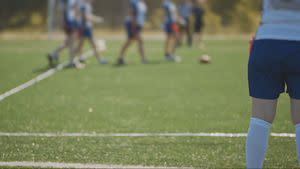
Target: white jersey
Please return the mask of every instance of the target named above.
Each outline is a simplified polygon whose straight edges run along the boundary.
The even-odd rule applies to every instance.
[[[139,1],[137,5],[137,17],[136,15],[137,19],[135,20],[137,20],[137,24],[141,26],[144,25],[147,13],[147,6],[143,1]]]
[[[293,40],[300,41],[300,0],[264,0],[263,3],[263,10],[262,23],[260,27],[257,32],[256,39],[266,39],[289,40]]]
[[[72,21],[76,20],[76,5],[78,5],[78,1],[76,0],[67,0],[65,5],[65,9],[66,19],[70,21]]]
[[[91,4],[87,2],[83,3],[82,3],[80,8],[82,15],[82,23],[85,28],[92,28],[93,26],[93,22],[89,20],[87,20],[86,21],[85,16],[90,15],[94,14],[93,13],[93,8]]]

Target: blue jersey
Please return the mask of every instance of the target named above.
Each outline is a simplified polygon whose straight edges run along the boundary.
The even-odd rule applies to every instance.
[[[175,23],[177,20],[177,10],[176,6],[173,2],[172,0],[165,0],[163,4],[163,5],[165,12],[165,23]]]
[[[63,7],[64,11],[64,17],[65,21],[69,21],[67,22],[73,21],[71,22],[76,21],[76,8],[78,4],[78,1],[76,0],[65,0],[63,1],[64,9]]]
[[[140,0],[131,0],[130,5],[131,11],[132,9],[132,14],[137,23],[137,25],[142,26],[144,25],[146,19],[147,11],[147,7],[144,1]],[[129,18],[130,20],[133,18]]]
[[[268,39],[287,40],[291,40],[300,41],[300,0],[264,0],[263,3],[263,12],[262,21],[260,27],[257,32],[256,39]]]
[[[81,18],[81,25],[85,28],[87,28],[92,29],[93,25],[92,21],[87,20],[86,17],[88,15],[92,15],[93,11],[92,5],[91,4],[87,2],[83,2],[83,4],[82,2],[80,6]]]
[[[191,14],[193,9],[193,5],[190,3],[183,3],[180,7],[180,9],[179,7],[180,14],[183,18],[187,19],[189,18]]]

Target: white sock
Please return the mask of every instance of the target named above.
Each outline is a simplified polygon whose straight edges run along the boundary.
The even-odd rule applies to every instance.
[[[300,124],[299,124],[295,126],[296,128],[296,137],[297,151],[299,166],[300,164]]]
[[[269,123],[263,120],[256,118],[252,118],[251,121],[248,135],[246,148],[247,168],[250,169],[259,169],[263,168],[263,165],[265,158],[268,146],[269,137],[272,124]]]

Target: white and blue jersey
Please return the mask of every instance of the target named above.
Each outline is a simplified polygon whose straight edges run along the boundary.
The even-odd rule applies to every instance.
[[[172,0],[164,0],[163,7],[165,11],[165,24],[171,23],[175,23],[177,20],[177,10],[176,6],[173,2]]]
[[[126,27],[127,33],[129,38],[134,38],[137,34],[141,32],[144,26],[147,14],[147,6],[143,0],[131,0],[130,3],[131,15],[129,15],[126,19],[125,25]]]
[[[130,3],[130,7],[133,14],[131,15],[133,16],[128,16],[126,20],[128,20],[126,21],[132,20],[130,21],[135,20],[137,25],[141,27],[143,27],[144,26],[147,14],[147,6],[144,1],[140,0],[131,0]],[[135,18],[130,18],[133,17]]]
[[[183,3],[179,8],[180,15],[185,19],[189,19],[190,15],[191,16],[193,9],[193,5],[190,3]]]
[[[300,0],[264,0],[263,3],[263,10],[262,23],[257,33],[256,39],[272,39],[291,40],[295,40],[300,41]]]
[[[255,98],[273,100],[277,99],[281,93],[288,92],[291,98],[296,99],[300,99],[300,47],[299,49],[300,43],[300,0],[264,0],[263,3],[264,8],[262,20],[262,23],[258,30],[249,61],[248,71],[249,87],[250,95]]]
[[[85,37],[92,38],[93,34],[93,30],[92,32],[93,26],[93,22],[87,19],[86,16],[94,14],[93,13],[93,9],[91,4],[87,2],[82,2],[80,5],[81,18],[80,21],[81,23],[80,24],[81,30],[83,34]]]
[[[177,12],[177,8],[175,4],[174,4],[172,0],[164,0],[163,7],[165,11],[165,19],[164,28],[165,32],[169,34],[172,33],[177,33],[179,32],[179,28],[177,24],[177,16],[178,18]]]
[[[64,21],[66,26],[70,27],[74,27],[76,23],[77,20],[76,15],[76,9],[78,4],[78,0],[66,0],[64,1],[63,2],[64,7],[63,10],[64,8],[63,14],[64,12]]]

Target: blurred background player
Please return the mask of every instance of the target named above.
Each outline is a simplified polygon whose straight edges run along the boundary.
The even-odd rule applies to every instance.
[[[100,55],[98,50],[97,47],[96,42],[93,35],[93,23],[102,23],[104,18],[96,16],[93,13],[93,9],[92,4],[94,0],[82,0],[80,4],[80,18],[81,16],[80,23],[80,38],[78,48],[78,53],[80,57],[80,62],[85,62],[86,58],[83,57],[81,51],[82,53],[82,48],[84,44],[85,40],[89,40],[88,41],[93,49],[94,50],[94,54],[100,64],[108,64],[108,62],[105,58]]]
[[[117,64],[121,65],[125,64],[125,59],[124,61],[125,54],[128,48],[129,48],[133,41],[137,41],[140,55],[141,55],[142,63],[147,65],[148,61],[145,56],[144,47],[144,43],[141,34],[142,30],[144,26],[147,13],[147,6],[144,0],[131,0],[130,3],[129,15],[126,18],[125,25],[128,37],[127,40],[123,46],[121,50],[120,55],[118,59]]]
[[[296,131],[296,138],[298,161],[300,164],[300,69],[299,65],[300,61],[300,11],[300,0],[263,0],[263,13],[262,22],[257,32],[250,58],[248,71],[249,75],[249,88],[252,99],[252,116],[250,124],[246,147],[247,167],[250,169],[254,168],[259,169],[263,168],[263,164],[266,156],[271,128],[276,114],[277,104],[280,94],[286,91],[289,93],[291,105],[291,115]]]
[[[202,34],[204,26],[204,18],[205,12],[203,6],[205,2],[205,0],[194,0],[194,6],[193,10],[194,20],[194,32],[196,44],[199,46],[201,45],[202,38]]]
[[[48,59],[50,67],[55,67],[58,62],[59,58],[59,54],[65,49],[69,48],[70,61],[69,66],[72,66],[79,67],[79,64],[76,63],[74,59],[75,58],[75,54],[74,41],[77,39],[78,35],[78,22],[77,17],[79,13],[79,1],[77,0],[64,0],[62,1],[61,1],[63,8],[63,12],[64,30],[66,38],[63,44],[57,47],[52,53],[48,54]]]
[[[181,47],[183,40],[184,34],[186,34],[187,39],[187,43],[189,47],[192,47],[193,40],[192,37],[192,31],[190,27],[190,20],[193,10],[193,4],[191,0],[183,0],[179,8],[180,16],[180,26],[181,24],[180,33],[179,44]]]
[[[166,33],[165,52],[165,57],[167,61],[176,61],[177,59],[176,55],[175,54],[176,50],[177,42],[179,38],[179,34],[180,30],[177,22],[178,20],[177,9],[175,3],[171,0],[164,0],[163,3],[163,7],[165,11],[165,18],[164,29]]]

